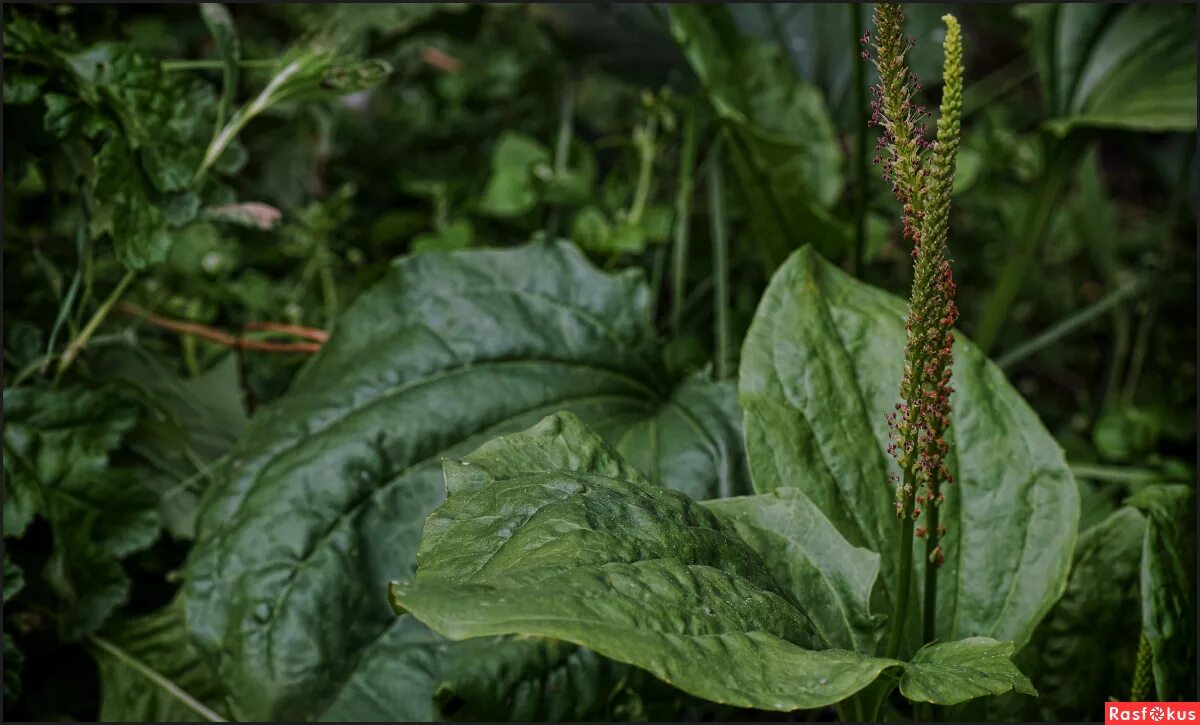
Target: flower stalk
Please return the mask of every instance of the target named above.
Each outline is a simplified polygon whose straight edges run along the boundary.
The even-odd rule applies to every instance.
[[[891,476],[899,525],[898,543],[900,559],[891,633],[887,645],[887,656],[898,655],[908,614],[913,564],[913,536],[925,540],[923,642],[935,639],[937,572],[944,559],[945,528],[937,516],[945,497],[942,488],[953,480],[947,466],[953,338],[952,328],[958,316],[952,270],[947,251],[950,201],[961,128],[963,74],[961,30],[953,15],[943,16],[947,29],[944,45],[943,94],[935,143],[925,139],[927,112],[913,100],[922,87],[903,59],[914,42],[902,35],[904,13],[900,5],[880,3],[875,12],[874,60],[881,82],[873,89],[872,122],[883,130],[875,158],[902,207],[903,235],[911,242],[914,265],[900,401],[888,418],[892,442],[887,450],[897,461],[901,474]],[[863,58],[872,59],[871,50],[863,50]],[[870,40],[869,33],[861,39],[865,46]]]

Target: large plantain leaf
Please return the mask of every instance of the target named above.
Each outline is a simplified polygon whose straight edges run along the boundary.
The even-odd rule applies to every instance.
[[[1062,135],[1076,126],[1115,127],[1149,131],[1192,130],[1196,129],[1196,84],[1195,7],[1187,5],[1174,6],[1063,4],[1032,4],[1021,7],[1021,12],[1030,23],[1030,48],[1040,79],[1050,129]]]
[[[759,306],[743,347],[740,384],[748,456],[756,489],[765,493],[788,485],[802,488],[851,544],[882,553],[881,591],[891,602],[898,554],[895,543],[896,522],[888,471],[895,465],[886,457],[887,415],[896,405],[905,338],[906,303],[882,291],[852,279],[806,247],[795,253],[773,278]],[[940,513],[948,528],[946,561],[941,570],[938,605],[939,641],[981,636],[1014,641],[1019,648],[1064,589],[1079,515],[1078,491],[1059,447],[998,369],[961,335],[956,342],[952,425],[957,454],[951,461],[955,480]],[[908,640],[917,641],[917,611],[912,612]],[[912,596],[918,597],[923,577],[916,576]]]
[[[608,657],[637,666],[691,694],[721,703],[781,711],[818,707],[845,700],[902,662],[827,647],[826,631],[843,640],[862,635],[873,649],[875,636],[867,600],[879,558],[849,546],[804,495],[792,489],[701,506],[681,494],[651,485],[571,413],[558,413],[522,433],[493,440],[462,461],[445,461],[448,498],[426,521],[414,579],[391,586],[392,603],[399,613],[410,612],[435,629],[455,639],[514,633],[576,642]],[[900,687],[911,699],[951,705],[984,695],[1037,692],[1010,660],[1013,644],[979,637],[924,647],[905,668]]]
[[[188,640],[182,598],[176,597],[169,605],[149,615],[116,622],[92,640],[92,651],[100,670],[101,686],[101,703],[100,720],[107,722],[195,722],[224,720],[224,707],[221,688],[214,675]]]
[[[447,500],[427,519],[418,554],[418,570],[410,583],[393,583],[390,596],[398,612],[410,612],[439,632],[455,639],[513,633],[560,639],[584,645],[605,656],[641,667],[684,691],[720,703],[782,711],[829,705],[855,693],[897,662],[826,648],[812,622],[778,586],[764,560],[715,514],[679,493],[651,485],[571,413],[558,413],[525,432],[492,441],[461,461],[445,461]]]
[[[206,494],[187,576],[188,617],[197,641],[215,661],[235,716],[248,719],[331,718],[399,719],[429,712],[411,689],[401,692],[395,674],[406,669],[396,658],[429,658],[428,634],[414,634],[389,611],[384,594],[387,581],[411,575],[421,522],[444,496],[439,460],[465,454],[496,434],[521,429],[549,413],[569,408],[593,423],[659,483],[705,497],[748,490],[733,398],[728,388],[695,378],[674,393],[662,372],[648,313],[648,289],[637,275],[602,275],[567,243],[529,245],[515,249],[421,254],[403,260],[346,312],[330,340],[297,379],[290,394],[254,419],[220,479]],[[354,703],[350,690],[375,694]],[[328,710],[333,703],[353,709]]]
[[[1155,485],[1141,490],[1129,498],[1128,503],[1141,509],[1148,519],[1143,547],[1141,573],[1142,627],[1151,647],[1155,685],[1160,700],[1190,700],[1196,697],[1196,609],[1195,604],[1196,574],[1196,544],[1194,490],[1191,485]]]

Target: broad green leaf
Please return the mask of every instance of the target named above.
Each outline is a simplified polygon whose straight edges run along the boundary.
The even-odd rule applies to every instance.
[[[770,493],[708,502],[706,506],[734,528],[740,538],[763,557],[775,580],[794,600],[830,646],[861,652],[875,652],[884,624],[883,617],[871,615],[871,595],[879,570],[879,555],[848,543],[820,510],[799,488],[780,488]]]
[[[91,640],[91,650],[99,666],[101,687],[100,721],[195,722],[223,720],[225,715],[222,692],[215,676],[188,639],[182,599],[177,596],[169,605],[151,614],[115,623]]]
[[[1147,518],[1140,579],[1142,600],[1142,628],[1151,646],[1156,691],[1160,700],[1188,700],[1196,697],[1196,613],[1195,600],[1196,546],[1194,488],[1190,485],[1158,485],[1142,489],[1128,499],[1127,503],[1141,509]]]
[[[790,485],[803,489],[850,543],[882,554],[880,588],[890,603],[896,576],[896,520],[888,474],[895,464],[887,457],[888,429],[885,417],[897,403],[905,334],[906,305],[902,300],[852,279],[807,247],[795,253],[774,276],[761,302],[743,347],[740,384],[748,458],[755,487],[763,493]],[[941,642],[982,635],[1023,645],[1065,587],[1079,513],[1078,491],[1058,445],[1001,373],[971,342],[959,336],[955,345],[952,427],[956,451],[950,462],[954,477],[940,514],[947,528],[946,560],[939,577],[938,638]],[[917,611],[909,622],[910,653],[916,647]],[[923,577],[916,576],[912,596],[918,597]]]
[[[5,536],[19,537],[35,514],[49,521],[54,537],[53,550],[43,575],[60,598],[59,627],[64,637],[74,640],[97,629],[128,598],[129,582],[119,560],[150,546],[160,533],[155,494],[142,486],[130,471],[109,466],[109,455],[138,421],[139,412],[128,396],[114,387],[46,389],[28,387],[5,390],[4,475],[6,507]],[[19,502],[10,517],[9,502]]]
[[[698,77],[718,117],[726,124],[734,148],[730,155],[749,214],[752,234],[766,268],[775,269],[796,245],[811,241],[830,252],[838,250],[846,237],[845,229],[830,216],[828,209],[840,193],[842,181],[841,155],[830,116],[818,89],[797,77],[782,48],[741,35],[727,7],[679,4],[668,8],[671,34]]]
[[[1012,662],[1014,647],[1012,642],[1001,642],[985,637],[973,637],[960,640],[927,645],[921,648],[906,665],[900,683],[900,690],[910,701],[952,705],[988,695],[998,695],[1012,691],[1036,697],[1038,693],[1028,678],[1023,675]]]
[[[1112,127],[1149,131],[1187,131],[1196,129],[1196,50],[1192,29],[1195,23],[1194,6],[1113,6],[1064,4],[1060,5],[1026,5],[1021,11],[1031,25],[1030,44],[1043,89],[1049,128],[1061,135],[1076,127]]]
[[[1035,701],[1022,697],[1009,696],[983,702],[986,712],[968,713],[951,719],[1018,721],[1082,721],[1097,718],[1097,702],[1128,699],[1141,623],[1138,592],[1141,553],[1146,526],[1144,516],[1129,506],[1116,511],[1080,535],[1066,592],[1039,626],[1029,644],[1017,655],[1015,662],[1036,684],[1041,696]]]
[[[656,483],[705,497],[749,492],[731,388],[696,378],[676,389],[666,378],[650,324],[648,290],[638,274],[604,275],[567,243],[538,243],[512,249],[417,254],[399,261],[379,284],[359,297],[339,321],[333,335],[297,378],[290,394],[258,413],[206,496],[187,573],[189,624],[229,690],[233,715],[246,719],[319,718],[349,683],[365,691],[387,692],[396,685],[387,673],[401,666],[378,657],[400,624],[389,611],[384,594],[387,582],[411,575],[422,520],[444,497],[440,459],[464,455],[497,434],[522,429],[555,410],[572,410],[592,423]],[[404,718],[400,701],[377,700],[371,719]]]
[[[765,561],[716,515],[681,494],[649,484],[573,414],[559,412],[523,433],[497,438],[464,459],[445,461],[447,500],[426,520],[413,579],[391,585],[392,604],[453,639],[519,633],[576,642],[612,659],[632,664],[691,694],[719,703],[784,711],[830,705],[871,684],[882,671],[901,663],[825,647],[812,622],[779,590]]]

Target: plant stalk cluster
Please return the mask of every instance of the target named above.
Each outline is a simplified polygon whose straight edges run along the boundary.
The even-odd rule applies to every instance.
[[[873,91],[871,123],[883,129],[875,157],[902,208],[903,236],[912,243],[914,265],[900,401],[888,417],[892,440],[888,452],[896,458],[901,474],[891,474],[900,524],[898,541],[900,564],[892,633],[888,643],[889,656],[898,652],[907,615],[912,569],[912,536],[926,540],[924,641],[934,639],[937,569],[943,564],[945,527],[937,518],[944,497],[943,486],[953,481],[947,466],[953,339],[952,328],[958,317],[952,269],[947,253],[950,202],[961,129],[963,74],[961,30],[954,16],[943,16],[947,29],[944,45],[943,95],[935,143],[926,139],[925,109],[914,102],[922,87],[905,63],[905,55],[914,42],[902,35],[904,11],[896,4],[878,4],[875,11],[874,62],[881,79]],[[872,42],[869,33],[861,39],[864,45]],[[863,58],[872,59],[871,50],[863,50]]]

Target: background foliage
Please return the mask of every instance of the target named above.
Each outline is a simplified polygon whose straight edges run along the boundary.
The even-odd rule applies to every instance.
[[[374,444],[402,469],[442,450],[471,451],[499,419],[582,396],[620,396],[593,404],[589,422],[641,471],[654,461],[694,498],[745,493],[740,472],[697,482],[690,474],[741,456],[732,388],[746,331],[773,272],[805,242],[856,278],[903,295],[912,271],[889,193],[870,165],[869,66],[857,57],[871,8],[812,4],[719,6],[458,5],[8,6],[4,7],[4,370],[5,718],[10,719],[179,719],[215,716],[372,718],[368,673],[440,689],[409,718],[491,716],[490,702],[519,703],[506,717],[765,717],[701,702],[583,650],[511,644],[479,693],[470,646],[455,649],[412,622],[389,630],[405,656],[369,659],[342,643],[321,649],[312,675],[340,692],[285,693],[256,712],[230,710],[211,651],[232,646],[185,609],[178,593],[189,556],[201,561],[219,524],[196,521],[205,489],[254,449],[267,451],[354,400],[372,374],[387,384],[394,360],[365,356],[384,335],[398,336],[416,378],[444,369],[443,346],[420,331],[449,324],[455,360],[535,359],[549,345],[626,368],[630,379],[605,387],[585,375],[550,394],[530,382],[475,422],[410,420],[426,436],[403,458],[376,430],[292,471],[350,466]],[[1004,696],[987,716],[1093,719],[1104,696],[1126,697],[1141,630],[1146,630],[1161,698],[1195,687],[1194,653],[1173,651],[1164,633],[1187,623],[1195,562],[1187,558],[1195,443],[1195,8],[1190,6],[962,6],[968,88],[951,237],[963,331],[994,357],[1065,451],[1084,507],[1069,588],[1017,660],[1042,693],[1041,700]],[[496,305],[446,294],[481,280],[568,297],[613,324],[615,338],[567,323],[525,298],[512,302],[509,349],[488,338]],[[392,261],[413,251],[508,247],[570,238],[597,267],[622,276],[603,279],[567,246],[547,246],[512,269]],[[911,6],[912,64],[935,103],[941,6]],[[272,503],[282,520],[329,525],[304,497],[310,478],[278,476],[292,487]],[[545,693],[600,682],[575,712]],[[254,627],[259,581],[246,568],[241,616]],[[549,663],[561,679],[531,692],[519,673]],[[1156,593],[1160,603],[1095,589],[1108,579]],[[477,370],[478,394],[518,383]],[[376,636],[377,612],[355,619],[357,641]],[[1101,620],[1111,648],[1077,646]],[[365,492],[397,471],[359,468]],[[663,448],[639,448],[647,426],[662,426]],[[441,485],[438,467],[404,473]],[[305,363],[329,333],[334,338],[315,365]],[[300,327],[309,338],[280,337],[280,326]],[[270,682],[251,666],[246,688]],[[182,702],[160,679],[191,693]]]

